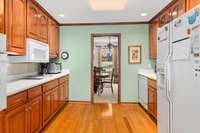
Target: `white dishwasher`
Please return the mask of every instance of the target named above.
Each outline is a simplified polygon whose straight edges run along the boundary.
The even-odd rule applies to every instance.
[[[148,109],[148,78],[139,74],[138,75],[138,82],[139,96],[139,102],[147,111]]]

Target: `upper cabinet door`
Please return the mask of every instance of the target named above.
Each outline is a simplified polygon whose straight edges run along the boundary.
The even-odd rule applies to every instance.
[[[150,24],[150,30],[149,28],[150,32],[149,30],[150,45],[150,50],[149,48],[150,52],[149,50],[150,54],[150,58],[155,59],[157,58],[157,30],[159,27],[159,19],[157,19],[153,20]]]
[[[187,0],[187,9],[189,10],[198,5],[199,3],[200,5],[200,0]]]
[[[171,8],[171,18],[172,20],[176,18],[186,12],[186,5],[185,0],[178,0]]]
[[[48,17],[42,12],[40,12],[39,23],[40,24],[39,27],[40,27],[39,29],[40,33],[39,31],[40,36],[40,40],[43,42],[48,43]]]
[[[59,27],[56,23],[55,28],[55,49],[56,57],[59,57]]]
[[[171,14],[170,10],[171,9],[167,10],[161,15],[160,20],[160,26],[162,26],[170,22],[171,20]]]
[[[4,5],[4,0],[0,0],[0,33],[4,33],[5,31],[4,32],[5,26],[4,27],[5,21],[5,15],[4,12],[5,14],[4,10],[5,12],[4,8],[5,10]]]
[[[40,9],[37,6],[37,5],[30,0],[28,0],[27,13],[27,27],[28,35],[27,33],[28,37],[29,37],[33,39],[38,40],[42,42],[47,43],[48,41],[48,18],[46,14]]]
[[[59,26],[53,21],[49,19],[49,35],[48,33],[49,37],[48,35],[49,41],[49,46],[50,58],[57,58],[59,55]]]
[[[39,39],[38,37],[39,29],[38,25],[39,17],[39,11],[37,7],[29,0],[28,0],[27,9],[27,32],[28,30],[27,35],[29,37],[37,40]]]
[[[14,54],[17,55],[23,55],[25,54],[26,36],[26,0],[6,0],[7,10],[7,20],[7,28],[6,26],[7,32],[7,47],[8,53]]]

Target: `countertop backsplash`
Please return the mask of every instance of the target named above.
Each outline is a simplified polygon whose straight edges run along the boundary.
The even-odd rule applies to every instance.
[[[31,75],[38,74],[38,69],[39,65],[36,63],[20,63],[15,64],[8,64],[7,77],[8,75],[7,79],[7,83],[8,82],[22,78],[26,76]]]

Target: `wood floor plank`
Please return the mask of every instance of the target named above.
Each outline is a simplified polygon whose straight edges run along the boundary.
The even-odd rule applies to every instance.
[[[116,104],[91,104],[73,103],[69,103],[60,113],[42,132],[45,133],[157,133],[157,129],[156,125],[147,114],[143,110],[140,106],[136,104],[132,105]]]

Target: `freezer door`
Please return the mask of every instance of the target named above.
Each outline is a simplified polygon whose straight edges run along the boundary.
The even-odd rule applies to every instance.
[[[165,63],[167,59],[169,52],[170,42],[169,29],[170,31],[169,27],[170,29],[169,25],[165,25],[165,26],[159,29],[158,32],[158,39],[157,54],[157,67],[158,71],[164,69]]]
[[[180,41],[181,40],[189,37],[189,35],[188,28],[189,30],[188,24],[187,17],[185,14],[181,16],[176,19],[172,22],[172,42]]]
[[[169,132],[170,128],[170,105],[168,100],[166,96],[166,88],[162,88],[158,87],[157,90],[157,102],[158,106],[157,104],[158,108],[157,106],[158,111],[157,118],[158,129],[158,133],[171,133]]]

